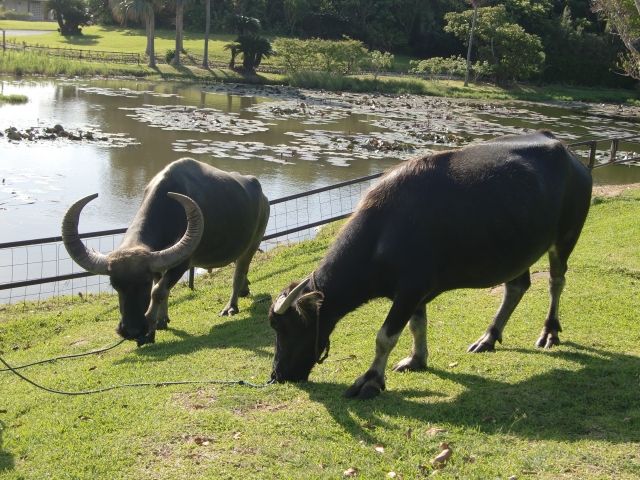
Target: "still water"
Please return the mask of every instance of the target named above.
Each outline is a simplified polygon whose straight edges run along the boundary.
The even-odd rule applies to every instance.
[[[637,133],[636,122],[603,116],[581,106],[552,106],[529,103],[487,103],[413,97],[371,97],[364,95],[334,95],[269,88],[256,91],[238,86],[205,88],[168,83],[105,80],[87,81],[0,81],[1,94],[24,94],[30,99],[26,105],[0,105],[0,133],[13,126],[23,133],[32,127],[41,133],[59,123],[68,131],[80,134],[91,132],[92,140],[59,139],[10,141],[6,135],[0,138],[0,242],[59,235],[60,221],[68,206],[80,197],[97,192],[100,196],[84,210],[79,229],[89,231],[126,226],[135,212],[147,182],[168,163],[185,155],[224,169],[257,176],[270,199],[382,171],[408,157],[506,133],[547,127],[569,142],[587,138]],[[640,166],[601,168],[595,175],[598,183],[627,183],[640,181]]]

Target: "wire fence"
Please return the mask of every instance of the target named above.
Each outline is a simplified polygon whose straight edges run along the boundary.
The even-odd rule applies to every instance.
[[[88,294],[113,293],[107,277],[93,275],[83,270],[72,261],[63,245],[61,237],[44,238],[0,244],[0,303],[9,304],[25,301],[41,301],[66,295],[84,296]],[[267,250],[281,244],[296,242],[314,237],[320,226],[348,216],[355,208],[362,195],[381,173],[277,199],[271,201],[270,217],[261,248]],[[80,236],[88,247],[106,254],[118,247],[126,230],[122,229],[86,233]]]
[[[9,304],[29,300],[38,301],[63,295],[85,295],[91,293],[113,292],[105,276],[95,276],[81,269],[70,259],[60,237],[45,238],[0,244],[0,303]],[[279,244],[295,242],[312,238],[320,226],[346,217],[352,213],[363,194],[382,173],[378,173],[270,201],[271,208],[270,217],[261,248],[267,250]],[[637,152],[640,135],[616,138],[588,140],[569,145],[585,162],[590,169],[623,163],[640,165],[640,157]],[[113,250],[119,246],[126,228],[81,234],[88,248],[105,253]]]
[[[49,47],[38,45],[30,44],[11,39],[3,39],[2,50],[10,50],[28,52],[34,52],[51,56],[75,60],[105,63],[134,64],[140,64],[143,59],[140,53],[134,53],[109,51],[54,47]]]

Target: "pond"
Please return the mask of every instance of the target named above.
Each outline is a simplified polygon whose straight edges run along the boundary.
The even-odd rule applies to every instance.
[[[224,169],[257,176],[270,199],[382,171],[410,156],[457,146],[498,135],[547,128],[569,142],[592,138],[637,134],[636,110],[584,104],[559,105],[513,102],[485,102],[413,96],[340,95],[278,87],[250,87],[238,85],[188,86],[173,83],[123,80],[44,80],[20,81],[0,80],[0,94],[24,94],[30,99],[26,105],[0,105],[0,201],[0,242],[59,235],[61,219],[69,205],[80,197],[97,192],[100,196],[82,213],[81,232],[126,226],[134,214],[148,180],[170,162],[186,155]],[[640,166],[616,166],[595,171],[596,183],[640,183]]]

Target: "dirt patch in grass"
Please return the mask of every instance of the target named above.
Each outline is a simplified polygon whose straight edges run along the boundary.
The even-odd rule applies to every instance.
[[[197,391],[190,393],[179,393],[173,396],[173,402],[181,407],[191,411],[200,410],[209,408],[217,401],[217,397],[211,392],[205,389],[198,389]]]
[[[593,191],[593,196],[609,198],[618,196],[634,189],[640,188],[640,183],[633,183],[635,184],[617,185],[602,185],[594,186]]]
[[[266,412],[270,412],[268,413],[279,411],[289,407],[290,405],[287,403],[275,403],[269,402],[262,400],[258,400],[254,403],[248,404],[237,407],[232,410],[234,414],[241,416],[249,415],[255,413]]]

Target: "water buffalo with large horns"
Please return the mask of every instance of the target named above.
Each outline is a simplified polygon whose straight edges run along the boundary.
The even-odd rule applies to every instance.
[[[385,372],[388,358],[407,322],[413,337],[413,352],[394,367],[395,371],[418,370],[426,368],[426,304],[442,292],[460,288],[486,288],[505,282],[504,300],[484,335],[469,347],[470,352],[490,351],[502,337],[503,328],[530,284],[529,267],[547,251],[550,263],[550,307],[537,346],[549,348],[559,343],[558,305],[565,280],[568,258],[578,239],[589,209],[592,184],[590,173],[568,149],[548,132],[504,137],[458,150],[412,159],[391,170],[368,191],[348,223],[344,226],[319,266],[307,279],[284,290],[271,307],[268,318],[277,335],[272,379],[278,381],[305,381],[313,366],[328,354],[330,333],[343,316],[372,298],[387,296],[393,303],[376,338],[375,357],[371,366],[345,393],[348,397],[371,398],[385,389]]]
[[[256,177],[226,172],[189,158],[183,158],[170,164],[153,178],[146,187],[142,202],[119,247],[107,255],[87,249],[78,236],[78,224],[81,211],[97,194],[83,198],[70,207],[63,220],[62,231],[63,242],[72,259],[87,271],[108,276],[119,297],[121,320],[116,330],[123,338],[136,340],[139,345],[154,342],[156,329],[166,328],[168,321],[168,296],[170,290],[191,266],[207,268],[221,267],[235,261],[235,268],[231,298],[220,315],[232,315],[238,312],[237,297],[249,295],[247,274],[250,262],[260,244],[269,216],[269,204]]]

